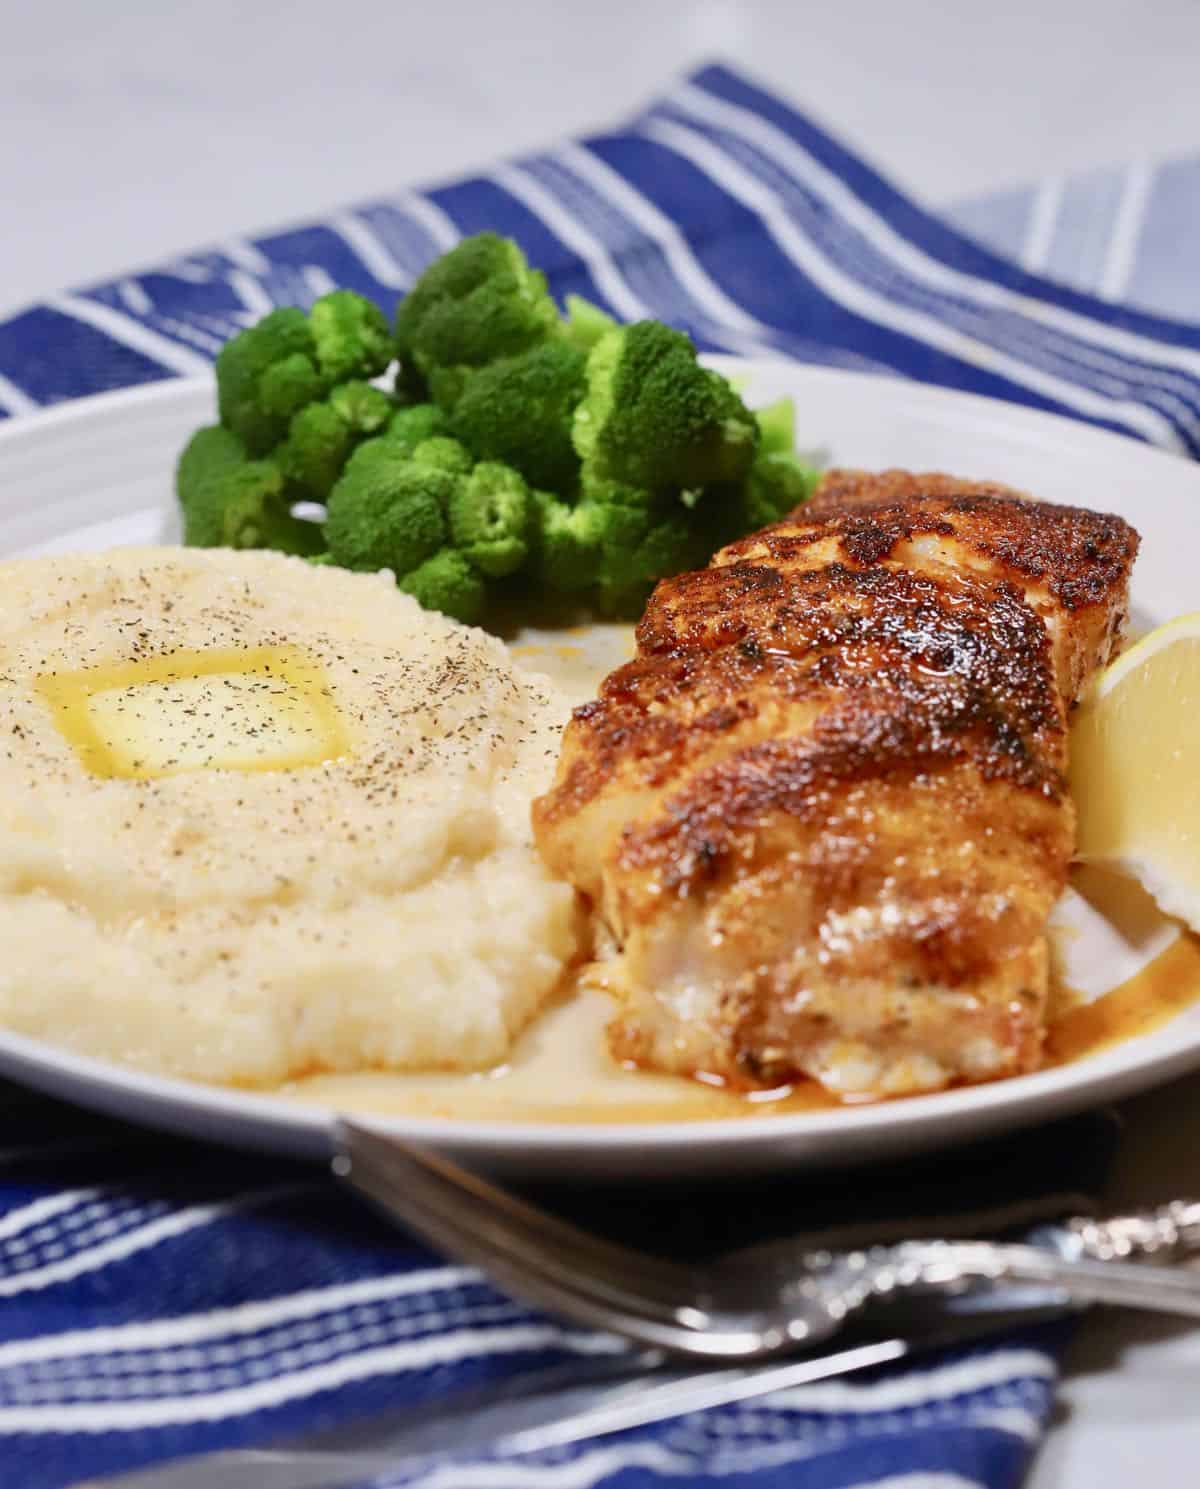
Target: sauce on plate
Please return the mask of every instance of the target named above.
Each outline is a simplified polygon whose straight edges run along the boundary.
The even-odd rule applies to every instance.
[[[1139,1035],[1147,1034],[1200,999],[1200,938],[1183,932],[1138,973],[1096,1000],[1068,1007],[1049,1027],[1045,1064],[1062,1065],[1092,1054],[1105,1047]]]
[[[746,1118],[835,1109],[844,1104],[810,1080],[773,1090],[745,1093],[702,1081],[624,1069],[609,1058],[602,1031],[613,1006],[604,992],[574,982],[520,1040],[508,1065],[479,1074],[366,1072],[343,1075],[318,1075],[286,1085],[278,1094],[301,1101],[378,1114],[528,1122],[625,1123]],[[1061,1012],[1050,1026],[1045,1062],[1048,1068],[1080,1059],[1114,1043],[1149,1032],[1200,999],[1200,939],[1184,933],[1132,977],[1089,1004],[1073,1001],[1068,989],[1059,989]]]

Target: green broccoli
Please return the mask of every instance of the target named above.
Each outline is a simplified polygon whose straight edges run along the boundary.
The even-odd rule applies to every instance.
[[[341,472],[351,451],[363,438],[380,432],[393,414],[392,402],[384,393],[362,381],[349,381],[334,388],[327,400],[306,406],[292,417],[286,439],[275,454],[286,479],[313,501],[324,501]]]
[[[406,389],[412,389],[411,368],[418,372],[437,403],[450,408],[458,398],[468,373],[500,358],[515,355],[561,333],[556,307],[549,295],[544,275],[530,268],[517,244],[487,231],[464,240],[426,269],[397,307],[396,339],[406,374]]]
[[[224,344],[216,359],[219,416],[223,425],[235,433],[253,455],[265,453],[284,436],[290,416],[325,391],[315,364],[315,350],[307,317],[297,307],[280,307]]]
[[[335,290],[317,299],[308,312],[319,370],[327,383],[333,384],[358,379],[370,379],[384,371],[395,358],[396,350],[387,316],[377,304],[350,290]]]
[[[424,605],[471,624],[482,615],[487,597],[486,574],[507,574],[523,562],[526,552],[524,532],[528,525],[528,495],[519,475],[503,466],[482,464],[472,467],[468,453],[454,440],[438,436],[424,441],[411,452],[387,435],[363,442],[354,453],[328,498],[325,537],[332,560],[350,569],[371,571],[391,569],[399,587]]]
[[[501,461],[519,471],[531,485],[560,493],[570,491],[578,478],[579,460],[571,439],[571,416],[585,392],[585,354],[566,339],[543,343],[515,357],[498,360],[469,376],[451,417],[453,431],[479,459]]]
[[[527,486],[518,472],[498,462],[480,462],[458,484],[449,502],[449,524],[454,544],[476,568],[489,577],[501,577],[514,573],[525,561],[528,554],[531,517],[531,499]]]
[[[742,484],[741,531],[748,532],[780,520],[811,497],[819,479],[819,472],[799,459],[790,452],[764,453],[758,456]]]
[[[457,440],[450,436],[438,435],[429,438],[416,445],[411,452],[410,458],[414,463],[439,469],[453,476],[467,476],[475,465],[471,453]]]
[[[270,548],[294,555],[310,556],[320,552],[325,545],[320,525],[294,517],[285,478],[275,462],[250,459],[238,437],[219,425],[199,429],[185,448],[176,467],[176,490],[183,518],[184,541],[189,547]]]
[[[594,585],[599,575],[605,519],[598,504],[573,503],[543,491],[535,490],[531,493],[532,505],[531,547],[533,555],[532,571],[540,586],[562,593],[582,593]]]
[[[585,298],[575,294],[567,294],[565,301],[566,317],[565,328],[566,336],[586,354],[605,333],[615,328],[618,324],[613,317]]]
[[[180,458],[177,486],[189,543],[274,547],[356,570],[391,569],[399,587],[430,607],[473,622],[491,605],[513,601],[519,616],[539,588],[623,617],[637,616],[656,579],[702,565],[717,547],[783,516],[810,496],[816,475],[793,453],[795,408],[789,398],[751,414],[733,383],[701,365],[689,337],[657,321],[620,326],[600,307],[570,294],[561,321],[542,274],[530,268],[516,243],[485,232],[463,241],[428,267],[397,309],[394,333],[377,306],[348,290],[320,297],[307,314],[292,306],[273,311],[222,348],[217,365],[220,427],[199,431]],[[298,519],[293,506],[300,498],[326,503],[324,528]],[[392,394],[370,384],[399,355]]]
[[[399,588],[414,597],[425,608],[439,611],[467,624],[475,624],[484,612],[487,596],[486,583],[463,555],[454,549],[443,548],[399,580]]]
[[[612,482],[586,481],[581,498],[574,503],[537,490],[532,494],[534,514],[533,537],[534,573],[546,589],[588,597],[605,616],[636,619],[655,580],[703,564],[712,551],[708,539],[686,507],[672,494],[653,494]]]
[[[453,476],[435,467],[415,465],[402,449],[394,448],[386,438],[375,438],[358,447],[328,497],[324,539],[334,560],[346,568],[368,571],[391,569],[398,579],[416,568],[440,549],[447,537],[446,510],[456,481]]]
[[[425,440],[449,433],[449,421],[444,412],[433,403],[423,402],[398,409],[391,417],[385,432],[388,441],[398,443],[409,453]]]
[[[323,398],[338,381],[373,377],[385,370],[395,354],[386,321],[380,308],[350,291],[335,291],[317,300],[308,315],[296,307],[280,307],[238,334],[220,350],[216,362],[220,422],[239,437],[251,455],[265,455],[285,438],[291,418],[307,405]]]
[[[754,412],[760,435],[758,451],[764,454],[792,454],[794,450],[794,434],[795,416],[794,399],[786,396]]]
[[[701,487],[715,482],[740,480],[753,459],[758,437],[756,420],[723,377],[698,365],[694,346],[686,335],[658,322],[644,321],[608,332],[594,345],[587,362],[588,391],[573,415],[573,440],[586,469],[598,476],[648,491]]]
[[[655,581],[705,564],[712,551],[708,536],[687,507],[672,493],[651,493],[613,483],[585,484],[584,505],[595,508],[602,523],[601,555],[596,578],[596,601],[601,612],[615,618],[637,619]]]

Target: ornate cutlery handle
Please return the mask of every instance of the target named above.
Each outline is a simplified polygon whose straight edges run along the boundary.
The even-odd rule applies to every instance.
[[[1035,1245],[1016,1243],[941,1241],[901,1243],[877,1259],[873,1279],[875,1296],[884,1296],[908,1288],[952,1289],[965,1281],[998,1284],[1012,1281],[1053,1287],[1076,1303],[1101,1303],[1200,1318],[1200,1275],[1190,1269],[1087,1256],[1064,1256]]]
[[[1081,1255],[1101,1260],[1111,1260],[1149,1258],[1169,1262],[1200,1251],[1200,1201],[1177,1200],[1152,1209],[1103,1219],[1079,1217],[1067,1221],[1064,1227],[1078,1243]]]

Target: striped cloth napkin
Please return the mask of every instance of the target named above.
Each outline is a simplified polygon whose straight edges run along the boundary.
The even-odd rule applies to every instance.
[[[580,292],[626,319],[654,316],[682,326],[706,349],[800,360],[911,377],[1067,413],[1194,455],[1200,450],[1200,327],[1120,305],[1036,275],[920,208],[809,120],[726,67],[698,71],[620,131],[542,152],[434,190],[402,193],[300,227],[219,246],[123,279],[60,295],[0,323],[0,409],[11,413],[107,389],[206,371],[223,340],[279,302],[305,304],[334,286],[349,286],[389,306],[432,257],[465,234],[488,227],[516,237],[559,295]],[[1200,317],[1200,161],[1188,165],[1094,177],[961,208],[960,220],[1038,265],[1085,277],[1101,291],[1167,286],[1173,311]]]
[[[1200,328],[1101,298],[1125,290],[1159,310],[1200,318],[1200,196],[1190,190],[1200,165],[1082,179],[961,208],[955,226],[924,211],[794,109],[724,66],[700,70],[619,131],[547,151],[427,192],[405,192],[296,228],[232,242],[117,281],[58,295],[0,324],[0,414],[206,369],[222,341],[276,303],[306,303],[334,286],[350,286],[389,305],[432,257],[466,233],[489,227],[517,238],[559,296],[576,290],[628,319],[654,315],[687,328],[703,347],[904,375],[1075,415],[1187,454],[1200,453]],[[7,1112],[8,1147],[0,1151],[0,1475],[5,1489],[57,1489],[87,1476],[348,1419],[398,1401],[435,1403],[453,1389],[610,1350],[611,1343],[540,1318],[377,1226],[315,1172],[131,1135],[49,1103],[30,1101]],[[451,1461],[389,1481],[441,1489],[581,1489],[678,1483],[826,1489],[865,1485],[1015,1486],[1045,1426],[1056,1368],[1054,1340],[1041,1335],[969,1350],[919,1367],[804,1390],[518,1461]],[[794,1186],[776,1184],[755,1197],[765,1217]]]
[[[30,1097],[5,1112],[11,1145],[0,1149],[0,1480],[4,1489],[50,1489],[179,1456],[335,1428],[401,1405],[431,1418],[459,1392],[504,1388],[528,1375],[584,1375],[622,1349],[612,1338],[557,1323],[500,1295],[470,1269],[447,1264],[377,1219],[316,1167],[236,1154],[133,1130]],[[1018,1484],[1047,1423],[1066,1328],[1053,1323],[892,1368],[801,1387],[574,1446],[508,1458],[485,1452],[439,1459],[361,1485],[367,1489],[665,1489],[680,1483],[707,1489],[1007,1489]],[[534,1196],[616,1238],[680,1259],[826,1226],[990,1207],[1052,1194],[1097,1192],[1111,1156],[1116,1123],[1097,1114],[1040,1130],[1037,1139],[996,1140],[918,1164],[758,1180],[714,1186],[575,1187]]]

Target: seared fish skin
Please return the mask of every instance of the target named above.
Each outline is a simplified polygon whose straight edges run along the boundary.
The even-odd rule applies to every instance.
[[[1120,517],[1071,506],[1035,502],[1004,486],[894,470],[879,474],[834,470],[825,475],[812,503],[779,525],[812,546],[832,537],[852,562],[924,567],[932,560],[956,568],[969,568],[1016,585],[1050,630],[1058,683],[1068,702],[1075,701],[1088,677],[1114,654],[1127,614],[1128,584],[1139,536]],[[714,562],[732,562],[755,557],[760,535],[752,535],[718,554]]]
[[[1040,1062],[1047,984],[1046,918],[1065,881],[1075,822],[1065,787],[1066,709],[1091,669],[1106,660],[1118,636],[1138,536],[1119,518],[1027,500],[1007,490],[937,475],[833,473],[806,508],[717,554],[709,568],[660,583],[637,630],[638,656],[606,678],[597,701],[577,709],[567,729],[554,788],[534,804],[534,833],[547,862],[591,899],[616,948],[605,970],[621,1005],[609,1033],[616,1057],[669,1072],[718,1075],[734,1085],[775,1085],[807,1074],[847,1098],[892,1095],[1030,1070]]]

